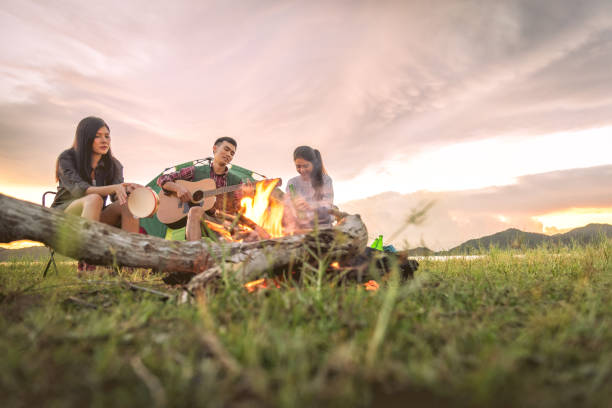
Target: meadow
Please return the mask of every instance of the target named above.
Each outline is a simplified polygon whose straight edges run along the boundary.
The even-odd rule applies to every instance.
[[[544,247],[519,253],[492,248],[479,258],[456,258],[443,261],[423,258],[413,280],[401,281],[395,269],[380,279],[378,291],[368,291],[359,283],[334,284],[307,274],[302,280],[251,293],[228,277],[189,304],[179,303],[180,288],[164,285],[162,276],[139,270],[77,276],[76,263],[63,263],[43,280],[41,263],[12,261],[0,264],[0,403],[4,407],[35,406],[299,406],[493,406],[512,407],[609,406],[612,398],[612,240],[605,240],[586,247]],[[161,291],[170,296],[130,288],[128,283]]]

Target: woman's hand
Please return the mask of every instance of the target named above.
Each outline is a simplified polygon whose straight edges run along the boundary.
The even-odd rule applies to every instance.
[[[296,197],[294,200],[295,206],[298,210],[303,211],[308,211],[312,210],[312,207],[301,197]]]
[[[135,190],[135,189],[144,187],[136,183],[123,183],[125,189],[128,194],[129,194]]]
[[[127,200],[127,194],[126,189],[123,183],[121,184],[117,184],[114,189],[114,193],[120,205],[126,204]]]

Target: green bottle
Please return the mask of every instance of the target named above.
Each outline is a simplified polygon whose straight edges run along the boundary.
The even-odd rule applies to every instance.
[[[371,248],[376,250],[383,251],[383,235],[378,235],[380,236],[376,239],[374,241],[371,246]]]
[[[380,251],[383,251],[383,235],[379,235],[379,238],[376,249]]]
[[[372,243],[370,247],[370,248],[375,249],[379,240],[378,236]]]

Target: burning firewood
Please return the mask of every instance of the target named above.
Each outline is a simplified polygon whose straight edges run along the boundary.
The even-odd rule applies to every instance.
[[[361,284],[366,291],[375,291],[379,289],[379,282],[386,282],[395,268],[400,276],[400,280],[404,281],[412,278],[419,265],[417,261],[408,257],[407,251],[399,252],[385,252],[366,248],[363,252],[341,263],[336,261],[330,263],[325,274],[331,285],[352,285],[356,283]],[[270,278],[261,278],[247,283],[243,285],[249,293],[281,287],[280,283],[286,280],[299,280],[301,275],[293,270],[291,274]]]
[[[189,282],[188,289],[193,292],[201,289],[220,278],[223,273],[230,273],[239,282],[244,283],[270,276],[277,272],[285,270],[291,265],[296,269],[305,261],[312,260],[312,254],[316,254],[323,258],[344,263],[364,251],[367,243],[367,231],[363,223],[358,215],[347,215],[332,228],[320,229],[309,233],[247,243],[230,244],[229,248],[222,260],[202,273],[196,276]]]
[[[248,242],[256,240],[267,239],[271,238],[269,233],[255,222],[251,220],[241,213],[234,215],[218,210],[214,213],[220,218],[231,223],[228,232],[234,236],[232,240],[237,241],[242,240]]]

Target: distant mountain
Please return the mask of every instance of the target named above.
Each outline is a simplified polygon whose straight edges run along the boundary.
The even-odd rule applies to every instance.
[[[418,248],[413,248],[406,251],[407,255],[412,256],[431,256],[436,254],[434,251],[428,248],[424,247],[416,247]]]
[[[574,243],[580,245],[584,245],[595,242],[603,237],[612,238],[612,225],[606,224],[589,224],[589,225],[571,230],[565,233],[549,236],[545,234],[526,232],[513,228],[491,235],[467,241],[458,246],[446,251],[437,252],[438,255],[457,254],[463,254],[478,253],[482,249],[487,249],[492,246],[502,249],[522,249],[535,248],[545,243],[550,244],[572,245]]]
[[[453,248],[445,252],[452,253],[470,253],[479,252],[481,248],[486,249],[492,246],[498,247],[503,249],[512,248],[518,249],[521,248],[534,248],[546,241],[549,237],[545,234],[526,232],[513,228],[511,228],[504,231],[496,233],[492,235],[466,241],[458,246]]]
[[[612,225],[606,224],[588,224],[586,226],[574,229],[563,234],[557,234],[550,237],[551,239],[560,241],[565,244],[570,244],[574,242],[581,244],[587,244],[592,242],[602,236],[612,237]]]

